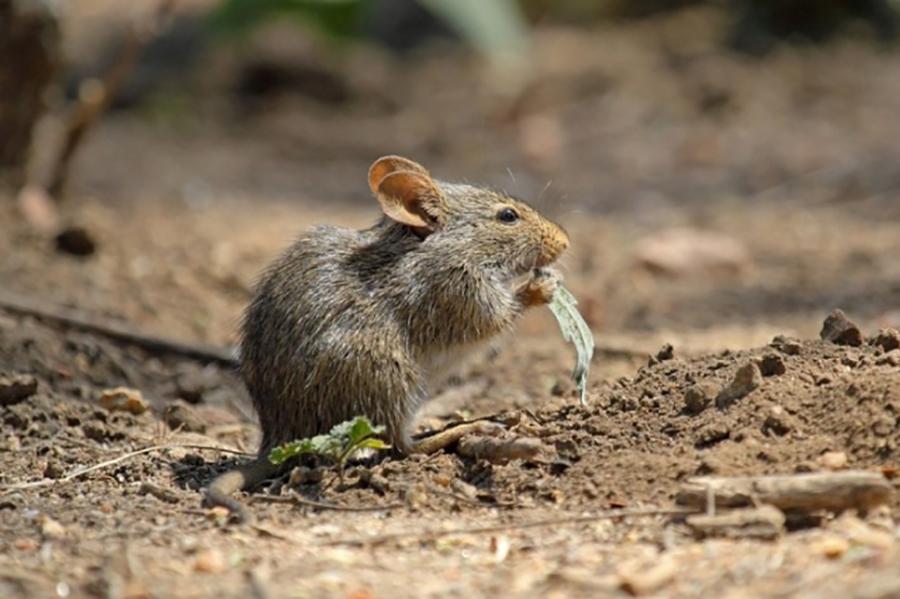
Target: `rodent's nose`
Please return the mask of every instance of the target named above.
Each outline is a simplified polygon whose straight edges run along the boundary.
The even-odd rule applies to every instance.
[[[548,222],[543,235],[542,244],[542,254],[541,259],[542,265],[547,265],[555,261],[569,246],[569,237],[566,231],[560,226],[554,223]]]

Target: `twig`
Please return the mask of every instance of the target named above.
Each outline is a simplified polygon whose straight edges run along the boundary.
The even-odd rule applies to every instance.
[[[677,504],[709,509],[713,506],[726,507],[741,507],[759,504],[770,504],[783,510],[810,511],[820,510],[841,511],[848,509],[867,510],[890,501],[893,491],[891,485],[881,473],[865,471],[851,471],[772,476],[720,477],[695,477],[683,482],[676,498]]]
[[[46,479],[0,486],[0,497],[16,491],[28,489],[55,485],[64,483],[94,471],[100,470],[138,456],[155,451],[174,449],[202,449],[242,455],[247,455],[246,453],[219,447],[189,444],[167,444],[163,445],[156,445],[129,452],[118,457],[89,466],[78,469],[58,479]]]
[[[112,339],[137,346],[147,351],[168,354],[172,354],[204,362],[213,362],[230,368],[237,367],[238,361],[232,350],[200,344],[192,344],[146,334],[122,325],[110,322],[99,322],[75,311],[58,308],[34,298],[6,292],[0,292],[0,308],[9,312],[34,317],[91,333],[99,334]]]
[[[273,503],[287,503],[297,505],[337,511],[354,512],[368,512],[387,511],[404,507],[404,505],[399,503],[394,503],[381,506],[364,506],[360,507],[346,506],[315,501],[293,496],[284,497],[257,493],[250,496],[251,500],[260,500]]]
[[[63,191],[72,159],[81,142],[94,124],[107,109],[133,69],[144,47],[157,34],[162,24],[171,14],[175,5],[175,0],[161,0],[150,24],[141,24],[135,23],[129,28],[123,48],[103,77],[96,85],[80,93],[78,103],[67,123],[65,137],[59,154],[50,172],[48,190],[52,196],[57,196]]]
[[[525,522],[516,522],[479,527],[451,529],[445,530],[405,531],[372,536],[343,539],[339,539],[325,543],[324,545],[352,545],[381,544],[389,541],[406,538],[419,537],[432,538],[456,535],[475,534],[487,534],[534,528],[542,528],[552,526],[595,522],[601,520],[631,517],[644,517],[669,515],[673,516],[695,514],[698,510],[690,508],[649,508],[645,509],[626,509],[605,511],[591,516],[581,516],[540,520]]]

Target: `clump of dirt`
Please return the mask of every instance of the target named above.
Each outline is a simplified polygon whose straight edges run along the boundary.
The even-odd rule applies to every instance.
[[[353,520],[355,535],[382,525],[379,510],[388,509],[394,521],[449,518],[475,522],[492,511],[543,516],[619,507],[670,506],[680,481],[697,474],[743,475],[802,472],[843,467],[878,469],[893,477],[900,448],[900,349],[893,347],[897,332],[885,329],[856,346],[778,336],[766,347],[685,357],[666,346],[630,376],[597,382],[591,387],[588,407],[579,406],[575,386],[563,384],[571,357],[548,347],[544,338],[527,337],[511,351],[494,354],[474,371],[442,391],[465,412],[470,408],[504,424],[511,434],[539,439],[547,449],[534,458],[498,464],[448,453],[402,459],[377,456],[351,464],[341,477],[331,468],[299,468],[263,490],[291,503],[294,489],[305,499],[353,510],[377,510]],[[0,357],[5,368],[1,378],[17,398],[0,407],[0,421],[9,433],[0,449],[0,484],[43,483],[0,491],[0,509],[8,515],[0,545],[27,560],[36,558],[46,513],[61,528],[68,558],[94,565],[109,534],[135,536],[177,552],[196,552],[194,545],[185,550],[167,531],[173,526],[219,546],[209,534],[225,522],[202,508],[200,490],[217,474],[241,459],[211,449],[226,444],[252,450],[255,431],[242,411],[242,385],[229,370],[125,347],[102,337],[58,329],[36,321],[1,318]],[[123,385],[140,390],[151,408],[140,414],[104,409],[98,400],[104,390]],[[262,523],[296,519],[287,504],[254,500],[250,506]],[[553,385],[519,384],[506,375],[523,367],[560,376]],[[306,505],[306,517],[341,524],[346,513],[322,511]],[[604,533],[607,542],[624,542],[637,532],[629,526],[614,526]],[[640,528],[639,538],[659,543],[663,530],[658,523]],[[443,426],[460,416],[424,417],[428,427]],[[74,478],[83,467],[109,462]],[[892,508],[900,508],[900,493],[894,493]],[[87,589],[92,580],[78,579]]]
[[[563,405],[501,416],[517,434],[537,437],[555,450],[557,458],[507,466],[476,464],[453,455],[427,460],[386,461],[372,470],[388,482],[380,491],[399,480],[399,490],[423,479],[460,480],[474,486],[488,503],[532,505],[548,502],[573,507],[613,507],[640,504],[669,504],[681,480],[693,475],[716,474],[733,476],[816,471],[824,469],[822,456],[830,452],[845,452],[849,468],[880,468],[895,464],[900,450],[900,369],[896,366],[893,352],[886,353],[878,346],[845,347],[821,340],[797,340],[778,337],[768,346],[737,352],[653,361],[633,375],[594,387],[587,407],[578,406],[572,391]],[[748,369],[761,379],[717,405],[716,395],[739,386]]]

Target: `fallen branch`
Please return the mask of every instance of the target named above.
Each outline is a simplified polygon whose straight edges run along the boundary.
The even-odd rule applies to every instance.
[[[701,538],[710,537],[772,539],[776,538],[783,532],[785,521],[785,516],[780,510],[770,505],[763,505],[758,508],[739,509],[715,515],[701,514],[690,515],[686,519],[686,524],[691,528],[695,535]]]
[[[139,347],[150,352],[176,355],[204,362],[216,363],[231,368],[238,366],[238,360],[233,350],[200,344],[193,344],[146,334],[126,326],[111,322],[99,322],[75,310],[65,310],[43,302],[37,299],[7,292],[0,292],[0,308],[8,312],[29,316],[102,336]]]
[[[698,508],[706,508],[709,494],[717,507],[743,507],[761,504],[770,504],[782,510],[796,510],[807,511],[822,510],[841,511],[849,509],[867,510],[888,502],[893,492],[891,485],[881,473],[862,471],[835,472],[774,476],[724,478],[720,477],[698,477],[687,480],[676,495],[677,504]]]
[[[406,538],[434,538],[459,535],[474,534],[490,534],[509,531],[584,523],[591,523],[602,520],[635,517],[670,516],[679,516],[697,513],[695,508],[668,508],[626,509],[604,511],[590,516],[580,516],[548,519],[526,522],[515,522],[479,527],[451,529],[445,530],[415,530],[344,539],[339,539],[322,544],[325,545],[353,545],[382,544],[386,542]]]

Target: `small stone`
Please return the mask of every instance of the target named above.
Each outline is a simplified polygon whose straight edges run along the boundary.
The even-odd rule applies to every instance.
[[[43,474],[45,478],[54,479],[58,479],[63,477],[65,473],[64,469],[60,466],[58,462],[54,461],[48,461],[45,467]]]
[[[693,415],[698,414],[707,408],[716,397],[716,388],[714,384],[710,383],[698,383],[689,388],[684,395],[684,407],[686,412]]]
[[[736,401],[742,398],[760,386],[762,382],[762,375],[758,366],[755,363],[751,362],[738,369],[731,383],[721,390],[716,399],[716,405],[720,408],[727,408]]]
[[[104,390],[99,398],[99,402],[102,407],[109,411],[125,411],[137,415],[144,413],[148,409],[148,405],[143,398],[141,392],[135,389],[124,387],[116,387],[118,388]]]
[[[90,233],[84,227],[75,226],[71,226],[62,230],[56,237],[56,250],[78,256],[88,256],[94,253],[96,249],[96,244]]]
[[[173,430],[181,430],[187,432],[195,432],[202,433],[206,431],[206,423],[188,403],[182,400],[175,400],[166,407],[164,416],[166,424]]]
[[[814,543],[812,547],[814,552],[825,556],[830,559],[835,559],[839,558],[845,554],[849,548],[849,542],[844,538],[836,536],[829,536]]]
[[[763,428],[764,432],[770,431],[780,436],[787,435],[794,427],[791,416],[785,412],[783,407],[775,405],[771,407],[767,416],[764,422]]]
[[[825,319],[820,335],[821,339],[840,345],[845,345],[857,347],[862,345],[862,335],[858,326],[848,319],[845,313],[841,309],[836,309]]]
[[[873,425],[872,429],[875,435],[882,437],[887,437],[893,432],[896,425],[895,417],[888,415],[883,415],[877,419]]]
[[[171,489],[154,484],[144,480],[141,484],[137,492],[142,495],[151,495],[164,502],[169,503],[177,503],[180,499],[178,493]]]
[[[846,355],[841,358],[841,363],[846,366],[852,368],[856,367],[859,363],[859,357],[850,355]]]
[[[114,430],[107,425],[100,422],[89,422],[81,425],[81,432],[83,432],[85,437],[99,443],[105,443],[109,441],[113,441],[124,438],[124,432]]]
[[[457,478],[456,478],[451,481],[451,488],[457,493],[469,500],[472,501],[476,500],[478,493],[478,489],[473,485],[467,482]]]
[[[671,360],[674,356],[674,346],[670,343],[665,343],[661,348],[656,354],[656,359],[660,362]]]
[[[219,523],[223,523],[227,522],[228,518],[230,517],[231,513],[229,509],[223,506],[214,506],[207,511],[206,516],[209,520]]]
[[[778,376],[784,374],[786,371],[786,366],[781,356],[774,353],[764,355],[759,361],[758,366],[763,377]]]
[[[34,539],[23,537],[21,537],[16,539],[13,543],[14,548],[20,551],[32,551],[38,548],[38,543]]]
[[[0,374],[0,406],[7,406],[19,403],[27,399],[36,393],[38,384],[36,378],[30,375],[13,373],[11,374]]]
[[[297,487],[301,485],[310,484],[316,484],[322,481],[324,476],[324,472],[322,468],[310,468],[306,466],[299,466],[292,469],[289,478],[288,484],[293,487]],[[360,474],[361,482],[364,478],[366,483],[370,483],[372,479],[378,475],[374,475],[368,470],[363,470]],[[373,486],[370,484],[367,486]]]
[[[42,537],[48,540],[57,540],[63,538],[65,535],[65,529],[57,520],[45,515],[40,520],[40,528]]]
[[[881,365],[896,366],[900,365],[900,352],[893,351],[877,358],[875,362],[876,365]]]
[[[572,395],[576,390],[576,386],[570,377],[558,377],[551,388],[551,394],[556,397],[566,397]]]
[[[216,549],[208,549],[198,552],[193,565],[195,571],[203,573],[221,573],[226,569],[227,563],[224,554],[220,551]]]
[[[819,458],[819,463],[825,468],[831,470],[839,470],[846,467],[848,459],[845,453],[840,451],[829,451],[822,454]]]
[[[884,352],[890,352],[896,349],[900,348],[900,332],[892,328],[885,328],[880,330],[869,342],[872,345],[881,347]]]
[[[731,433],[730,429],[726,424],[714,422],[698,431],[695,437],[695,446],[699,448],[708,447],[729,438]]]
[[[802,347],[801,343],[797,340],[786,337],[782,335],[777,335],[770,344],[770,345],[786,355],[799,355],[801,351]]]

